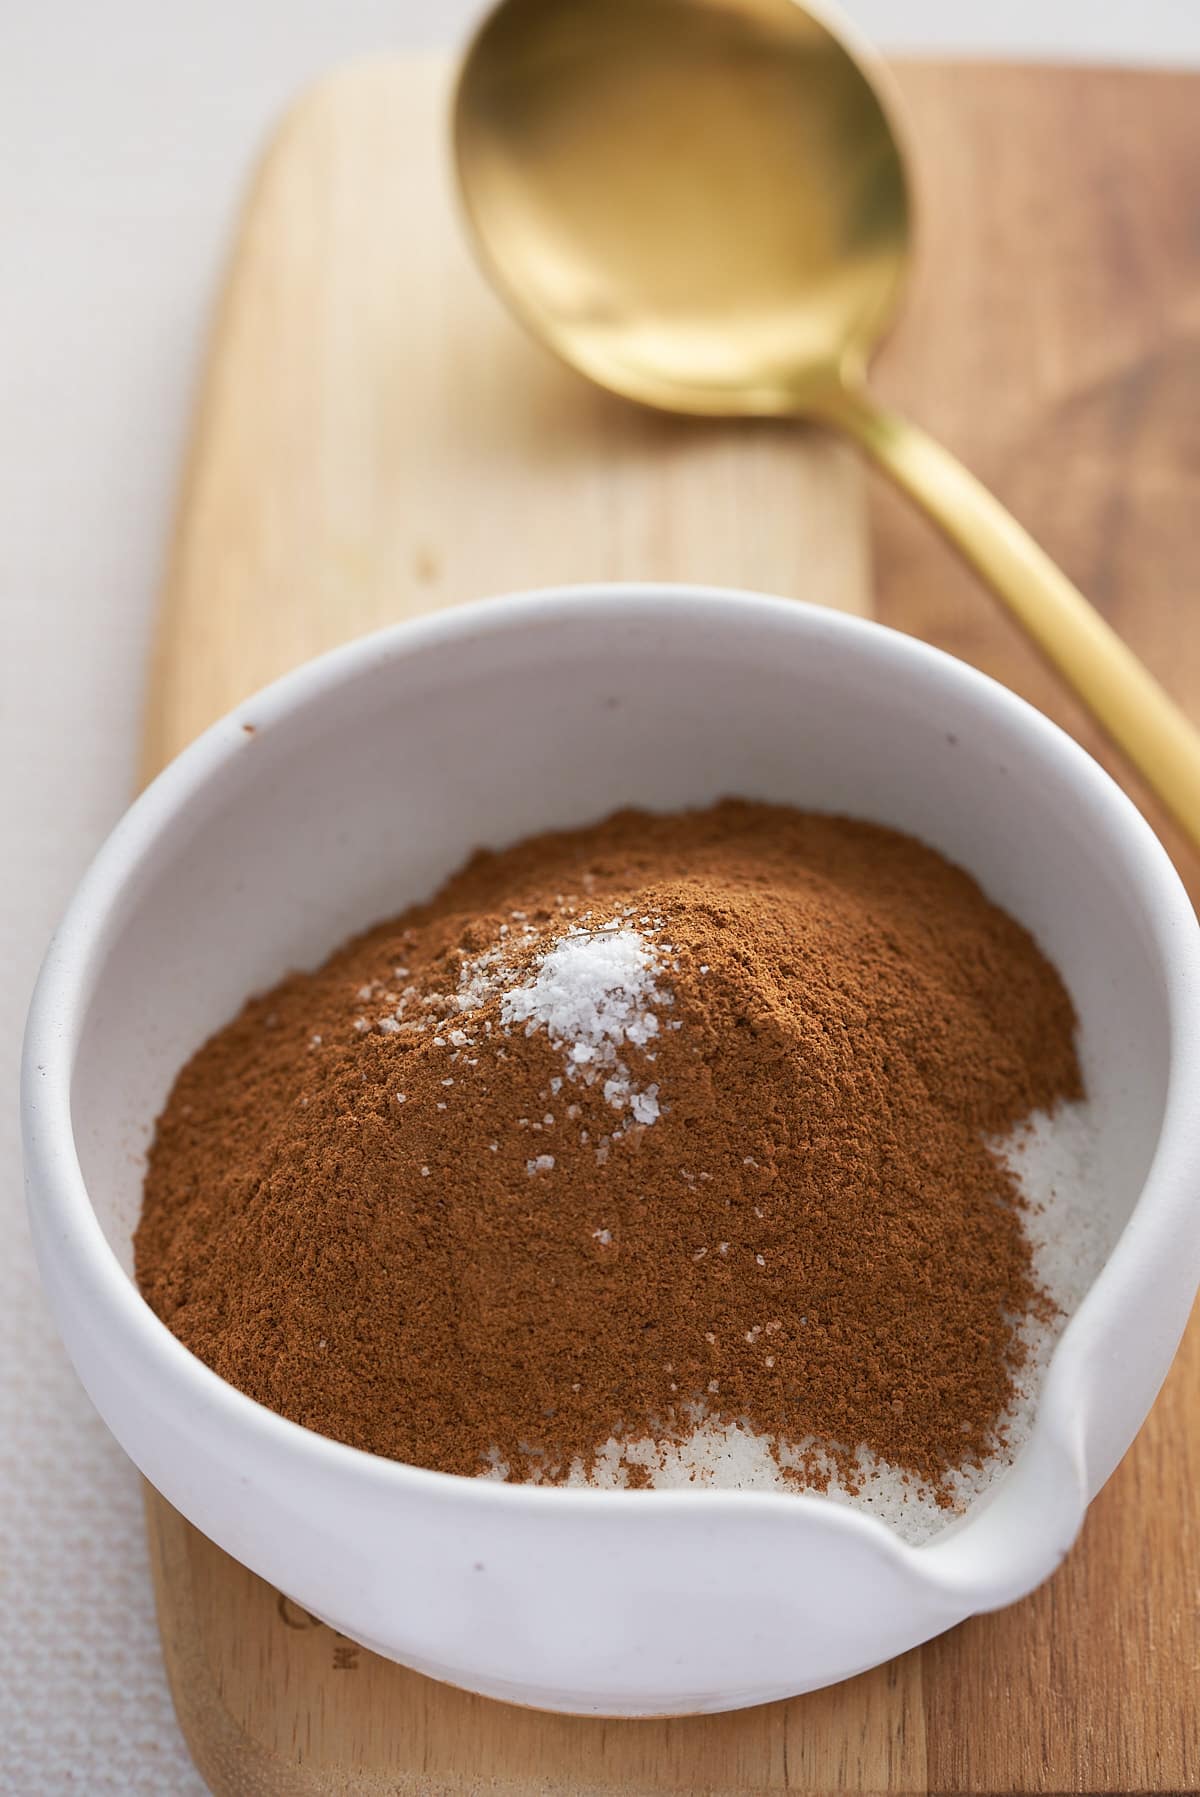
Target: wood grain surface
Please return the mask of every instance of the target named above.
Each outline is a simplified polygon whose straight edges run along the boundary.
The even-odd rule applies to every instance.
[[[427,67],[389,63],[342,73],[294,111],[268,157],[248,205],[209,360],[170,568],[146,736],[147,772],[246,692],[305,655],[406,612],[506,588],[569,578],[696,578],[762,587],[865,609],[868,586],[859,480],[842,449],[779,426],[708,426],[647,416],[590,391],[525,342],[480,286],[458,243],[438,167],[440,77]],[[1193,1327],[1150,1422],[1091,1512],[1081,1542],[1052,1582],[1032,1597],[835,1689],[733,1716],[646,1723],[580,1721],[516,1711],[430,1683],[340,1639],[223,1555],[150,1492],[146,1507],[166,1662],[184,1731],[212,1789],[224,1793],[610,1793],[1174,1791],[1200,1789],[1200,1329]],[[1200,537],[1200,76],[910,65],[898,71],[912,111],[925,230],[909,310],[880,364],[880,389],[958,449],[1029,524],[1194,715],[1200,716],[1200,637],[1192,597]],[[870,509],[879,615],[992,671],[1059,719],[1144,797],[1052,679],[923,523],[881,488]],[[1200,868],[1147,803],[1196,892]]]
[[[957,450],[1035,533],[1195,719],[1200,718],[1200,76],[1127,72],[916,67],[899,70],[915,126],[922,175],[923,245],[908,311],[878,367],[878,388]],[[1193,1791],[1200,1787],[1200,1324],[1195,1316],[1171,1375],[1134,1447],[1091,1509],[1081,1541],[1054,1580],[1019,1606],[966,1624],[922,1651],[929,1789],[936,1791]],[[1053,676],[921,521],[878,483],[871,508],[878,616],[968,659],[1029,698],[1096,753],[1145,810],[1198,900],[1200,860]]]

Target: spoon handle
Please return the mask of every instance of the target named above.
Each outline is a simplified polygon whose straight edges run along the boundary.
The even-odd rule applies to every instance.
[[[877,405],[861,387],[847,382],[821,408],[822,416],[857,441],[925,512],[990,587],[1141,773],[1196,845],[1200,847],[1200,734],[1139,660],[1011,514],[958,460],[913,424]]]

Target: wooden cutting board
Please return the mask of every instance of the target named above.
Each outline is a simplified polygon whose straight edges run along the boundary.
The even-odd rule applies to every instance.
[[[641,413],[588,389],[525,340],[482,286],[458,241],[442,163],[444,69],[404,60],[362,65],[336,75],[297,105],[270,148],[246,206],[208,361],[172,554],[147,720],[146,773],[261,682],[348,636],[420,610],[515,587],[575,579],[650,578],[739,583],[866,612],[871,590],[860,474],[841,447],[789,426],[688,423]],[[406,1672],[335,1635],[207,1542],[151,1491],[146,1508],[164,1651],[179,1717],[197,1763],[216,1793],[497,1793],[586,1797],[619,1793],[1160,1791],[1199,1789],[1200,1332],[1193,1328],[1150,1425],[1093,1509],[1081,1543],[1053,1581],[1030,1599],[835,1689],[728,1717],[623,1724],[547,1717],[474,1698]],[[1200,553],[1200,77],[914,65],[899,71],[913,110],[927,228],[911,311],[882,367],[882,385],[972,459],[1200,716],[1200,631],[1187,607]],[[1096,746],[1078,713],[922,524],[882,494],[873,509],[878,613],[996,672]]]

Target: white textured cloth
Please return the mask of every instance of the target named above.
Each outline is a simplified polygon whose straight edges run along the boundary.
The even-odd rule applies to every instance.
[[[289,94],[333,60],[420,36],[405,0],[259,0],[258,5],[158,6],[123,0],[99,8],[51,0],[5,10],[0,90],[6,154],[0,158],[0,221],[7,250],[0,303],[0,827],[5,869],[0,903],[0,1157],[0,1792],[16,1796],[193,1797],[203,1791],[176,1725],[160,1661],[136,1476],[88,1404],[60,1347],[41,1295],[23,1214],[15,1099],[19,1038],[30,988],[49,934],[86,862],[123,807],[132,785],[148,630],[203,325],[230,218],[257,142]],[[437,28],[454,29],[453,7],[443,6]]]
[[[0,304],[0,822],[6,873],[0,888],[0,1079],[9,1095],[0,1123],[0,1792],[37,1797],[72,1791],[92,1797],[189,1796],[202,1790],[175,1725],[159,1659],[136,1478],[83,1397],[54,1334],[38,1288],[22,1208],[14,1094],[20,1029],[34,972],[52,925],[90,854],[122,808],[132,780],[147,632],[204,313],[244,171],[267,124],[291,93],[327,64],[366,50],[419,44],[457,32],[475,0],[215,0],[207,6],[163,6],[159,0],[43,0],[6,8],[0,94],[6,153],[0,160],[0,220],[6,252]],[[1082,0],[1009,9],[1003,21],[937,0],[846,0],[861,24],[890,38],[961,45],[967,16],[1013,33],[1005,48],[1174,56],[1200,62],[1200,11],[1191,0],[1127,0],[1099,10]]]

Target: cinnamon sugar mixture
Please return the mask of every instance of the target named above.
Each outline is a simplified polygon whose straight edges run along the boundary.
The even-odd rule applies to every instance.
[[[598,1475],[644,1484],[700,1430],[763,1437],[789,1481],[855,1492],[868,1462],[885,1464],[946,1505],[956,1471],[995,1454],[1028,1350],[1028,1323],[1054,1311],[1035,1274],[1019,1188],[994,1144],[1024,1119],[1082,1095],[1070,998],[1031,938],[958,870],[917,841],[865,823],[730,800],[703,812],[664,817],[625,811],[596,826],[477,855],[434,899],[344,945],[326,964],[253,999],[182,1070],[156,1128],[136,1245],[138,1284],[180,1340],[229,1381],[287,1417],[349,1444],[444,1472],[558,1480]]]

